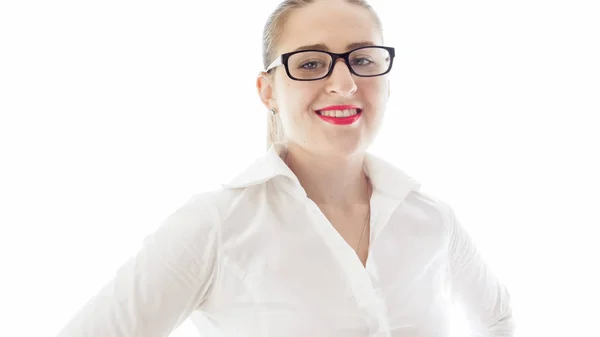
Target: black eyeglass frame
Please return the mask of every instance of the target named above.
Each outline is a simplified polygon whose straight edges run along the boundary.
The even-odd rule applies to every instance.
[[[375,77],[385,75],[391,71],[395,54],[395,49],[392,47],[372,45],[373,46],[362,46],[343,53],[335,53],[327,51],[314,49],[302,50],[281,54],[281,56],[276,59],[263,71],[267,73],[278,66],[283,65],[287,74],[291,79],[299,81],[311,81],[320,80],[329,77],[333,70],[334,66],[340,58],[344,60],[348,68],[352,74],[361,77]],[[320,52],[328,54],[332,57],[332,61],[326,74],[321,77],[313,79],[299,79],[292,76],[289,70],[288,63],[290,57],[295,54],[302,53],[305,52]],[[387,50],[390,56],[390,62],[387,70],[381,74],[373,75],[361,75],[355,72],[350,63],[349,55],[354,52],[361,49],[365,49],[366,48],[379,48]]]

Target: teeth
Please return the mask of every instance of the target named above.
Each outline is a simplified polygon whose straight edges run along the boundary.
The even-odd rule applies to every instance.
[[[321,115],[325,116],[334,117],[347,117],[355,115],[358,113],[358,109],[348,109],[344,110],[334,110],[320,111]]]

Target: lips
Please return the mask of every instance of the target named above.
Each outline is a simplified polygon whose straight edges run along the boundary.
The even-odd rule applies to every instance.
[[[334,106],[329,106],[321,109],[315,110],[315,113],[324,121],[331,124],[338,125],[349,125],[354,123],[359,120],[362,115],[362,109],[356,106],[352,105],[336,105]]]

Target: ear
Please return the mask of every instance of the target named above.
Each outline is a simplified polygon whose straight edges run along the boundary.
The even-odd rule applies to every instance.
[[[256,81],[256,85],[259,96],[262,102],[268,110],[276,107],[274,103],[273,93],[272,78],[268,74],[263,71],[258,76]]]

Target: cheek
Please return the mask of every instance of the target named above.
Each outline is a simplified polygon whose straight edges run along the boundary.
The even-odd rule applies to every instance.
[[[363,91],[365,98],[372,107],[378,112],[384,113],[380,110],[384,108],[388,99],[389,85],[387,80],[382,80],[378,80],[366,84]]]
[[[369,113],[367,116],[368,131],[374,134],[378,132],[383,122],[383,121],[388,99],[388,91],[389,85],[387,80],[379,79],[379,78],[374,81],[367,82],[363,88],[362,95],[369,109]]]
[[[315,101],[318,96],[318,92],[307,82],[301,82],[288,79],[287,81],[283,80],[277,90],[276,97],[280,112],[280,120],[287,136],[294,138],[299,137],[304,137],[304,134],[311,129],[310,123],[312,123],[309,116],[310,109],[314,107]]]
[[[319,91],[313,84],[312,86],[307,82],[303,82],[293,81],[296,83],[288,83],[282,88],[281,97],[282,108],[295,116],[291,118],[301,118],[312,108],[313,108],[316,101],[319,96]]]

